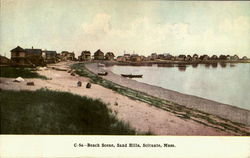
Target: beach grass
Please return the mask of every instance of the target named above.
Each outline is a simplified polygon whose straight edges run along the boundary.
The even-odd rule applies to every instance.
[[[103,102],[82,96],[74,95],[67,92],[60,92],[43,89],[35,91],[20,91],[2,90],[0,91],[1,113],[1,134],[76,134],[99,135],[127,135],[144,134],[142,133],[138,133],[127,124],[117,119],[116,115],[111,112]]]
[[[240,128],[244,128],[244,125],[236,122],[233,122],[229,120],[200,111],[196,109],[186,107],[163,99],[148,95],[148,94],[131,89],[117,84],[111,81],[104,79],[101,77],[93,73],[86,69],[84,63],[77,63],[79,64],[74,64],[70,67],[75,70],[78,75],[83,76],[90,78],[92,83],[98,84],[102,86],[110,89],[119,93],[132,99],[141,101],[157,107],[172,113],[179,117],[183,119],[188,119],[223,131],[230,131],[236,134],[243,135],[250,135],[250,133],[245,130],[241,130]]]
[[[35,71],[37,70],[33,68],[21,67],[0,67],[0,77],[13,78],[21,77],[24,78],[33,78],[48,79],[44,76],[40,75]]]

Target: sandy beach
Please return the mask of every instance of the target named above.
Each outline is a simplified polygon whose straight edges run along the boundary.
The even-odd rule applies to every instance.
[[[0,85],[0,89],[19,90],[36,90],[42,88],[46,88],[51,90],[66,91],[83,96],[87,96],[95,99],[99,99],[106,103],[113,113],[117,114],[117,117],[125,122],[128,122],[131,126],[137,130],[146,132],[149,131],[157,135],[200,135],[204,136],[209,135],[211,136],[216,135],[235,135],[235,133],[222,131],[215,128],[209,127],[191,120],[188,120],[177,117],[173,114],[140,101],[136,101],[96,84],[92,84],[91,89],[86,89],[85,86],[88,83],[89,79],[84,77],[70,75],[67,71],[60,71],[51,68],[52,66],[57,68],[69,70],[69,66],[73,62],[63,62],[53,65],[47,70],[38,71],[38,73],[51,79],[47,80],[37,79],[27,79],[23,82],[18,83],[13,81],[13,78],[1,78]],[[155,96],[175,101],[179,99],[179,103],[188,106],[200,107],[203,110],[214,113],[217,112],[224,117],[224,115],[235,121],[245,123],[249,125],[249,111],[236,108],[211,101],[202,99],[192,96],[188,96],[181,98],[184,94],[174,95],[174,91],[167,95],[166,90],[159,88],[160,87],[150,90],[149,91],[150,85],[139,83],[135,81],[121,78],[117,75],[110,73],[111,74],[103,78],[105,78],[118,83],[137,90],[145,91],[150,94],[154,93]],[[90,64],[86,67],[96,73],[100,70],[95,64]],[[32,81],[36,84],[33,86],[27,86],[26,83]],[[77,87],[77,83],[79,81],[83,82],[83,87]],[[213,109],[215,106],[219,106],[217,108]],[[229,111],[231,115],[228,115]]]

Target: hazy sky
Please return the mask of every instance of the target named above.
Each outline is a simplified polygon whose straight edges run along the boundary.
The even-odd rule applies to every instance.
[[[105,52],[112,51],[117,55],[122,55],[125,49],[128,54],[134,52],[139,54],[148,55],[154,52],[161,53],[169,53],[176,55],[181,53],[186,54],[193,54],[194,53],[211,55],[224,53],[229,54],[237,54],[240,56],[250,56],[250,2],[227,2],[223,1],[217,2],[212,1],[208,2],[187,1],[183,2],[178,1],[134,0],[76,0],[1,0],[1,22],[0,29],[1,41],[0,50],[1,54],[9,56],[10,50],[18,45],[24,48],[40,48],[60,52],[63,50],[74,51],[78,56],[82,50],[89,50],[93,52],[99,48]]]

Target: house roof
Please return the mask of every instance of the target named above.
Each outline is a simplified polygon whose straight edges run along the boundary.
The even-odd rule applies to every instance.
[[[25,49],[25,52],[29,54],[36,53],[37,54],[42,53],[42,50],[40,49]]]
[[[83,53],[80,54],[84,55],[83,54],[87,55],[91,55],[91,52],[89,51],[85,51],[87,50],[81,52]]]
[[[62,50],[61,55],[65,56],[69,55],[74,56],[75,55],[74,52],[63,51]]]
[[[99,49],[94,53],[94,56],[103,55],[105,54]]]
[[[185,58],[187,56],[185,55],[180,55],[177,57],[181,58]]]
[[[70,53],[67,51],[63,51],[60,53]]]
[[[3,59],[10,60],[10,59],[4,56],[0,55],[0,59]]]
[[[11,52],[21,52],[26,51],[24,49],[19,46],[17,46],[17,47],[11,50]]]
[[[46,53],[46,55],[56,55],[58,53],[55,51],[49,51],[45,50],[47,51],[42,51]]]
[[[136,57],[140,55],[137,54],[132,54],[131,57]]]
[[[114,57],[115,56],[113,52],[107,52],[105,56],[113,56]]]

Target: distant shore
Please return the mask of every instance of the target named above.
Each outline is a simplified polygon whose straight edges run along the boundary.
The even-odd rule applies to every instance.
[[[234,66],[234,64],[243,63],[250,63],[250,61],[249,59],[245,60],[239,59],[241,60],[216,60],[198,61],[180,61],[162,60],[143,61],[136,62],[128,61],[124,61],[106,60],[100,60],[84,61],[84,63],[105,63],[106,66],[120,65],[123,66],[148,66],[157,65],[160,67],[170,67],[191,65],[194,67],[198,66],[200,64],[204,64],[207,66],[218,67],[216,66],[226,67],[228,63],[230,66]]]
[[[175,91],[169,90],[159,87],[135,81],[135,80],[125,78],[118,75],[110,71],[105,69],[105,70],[101,67],[97,67],[99,66],[95,63],[91,63],[93,64],[86,64],[86,68],[92,72],[96,74],[99,72],[103,71],[107,71],[108,75],[107,76],[103,76],[103,78],[111,81],[118,84],[138,91],[144,92],[150,95],[160,98],[183,105],[187,107],[196,109],[224,118],[228,119],[232,121],[248,125],[249,127],[250,123],[250,111],[245,109],[243,109],[230,105],[224,104],[210,100],[186,94],[183,94]]]

